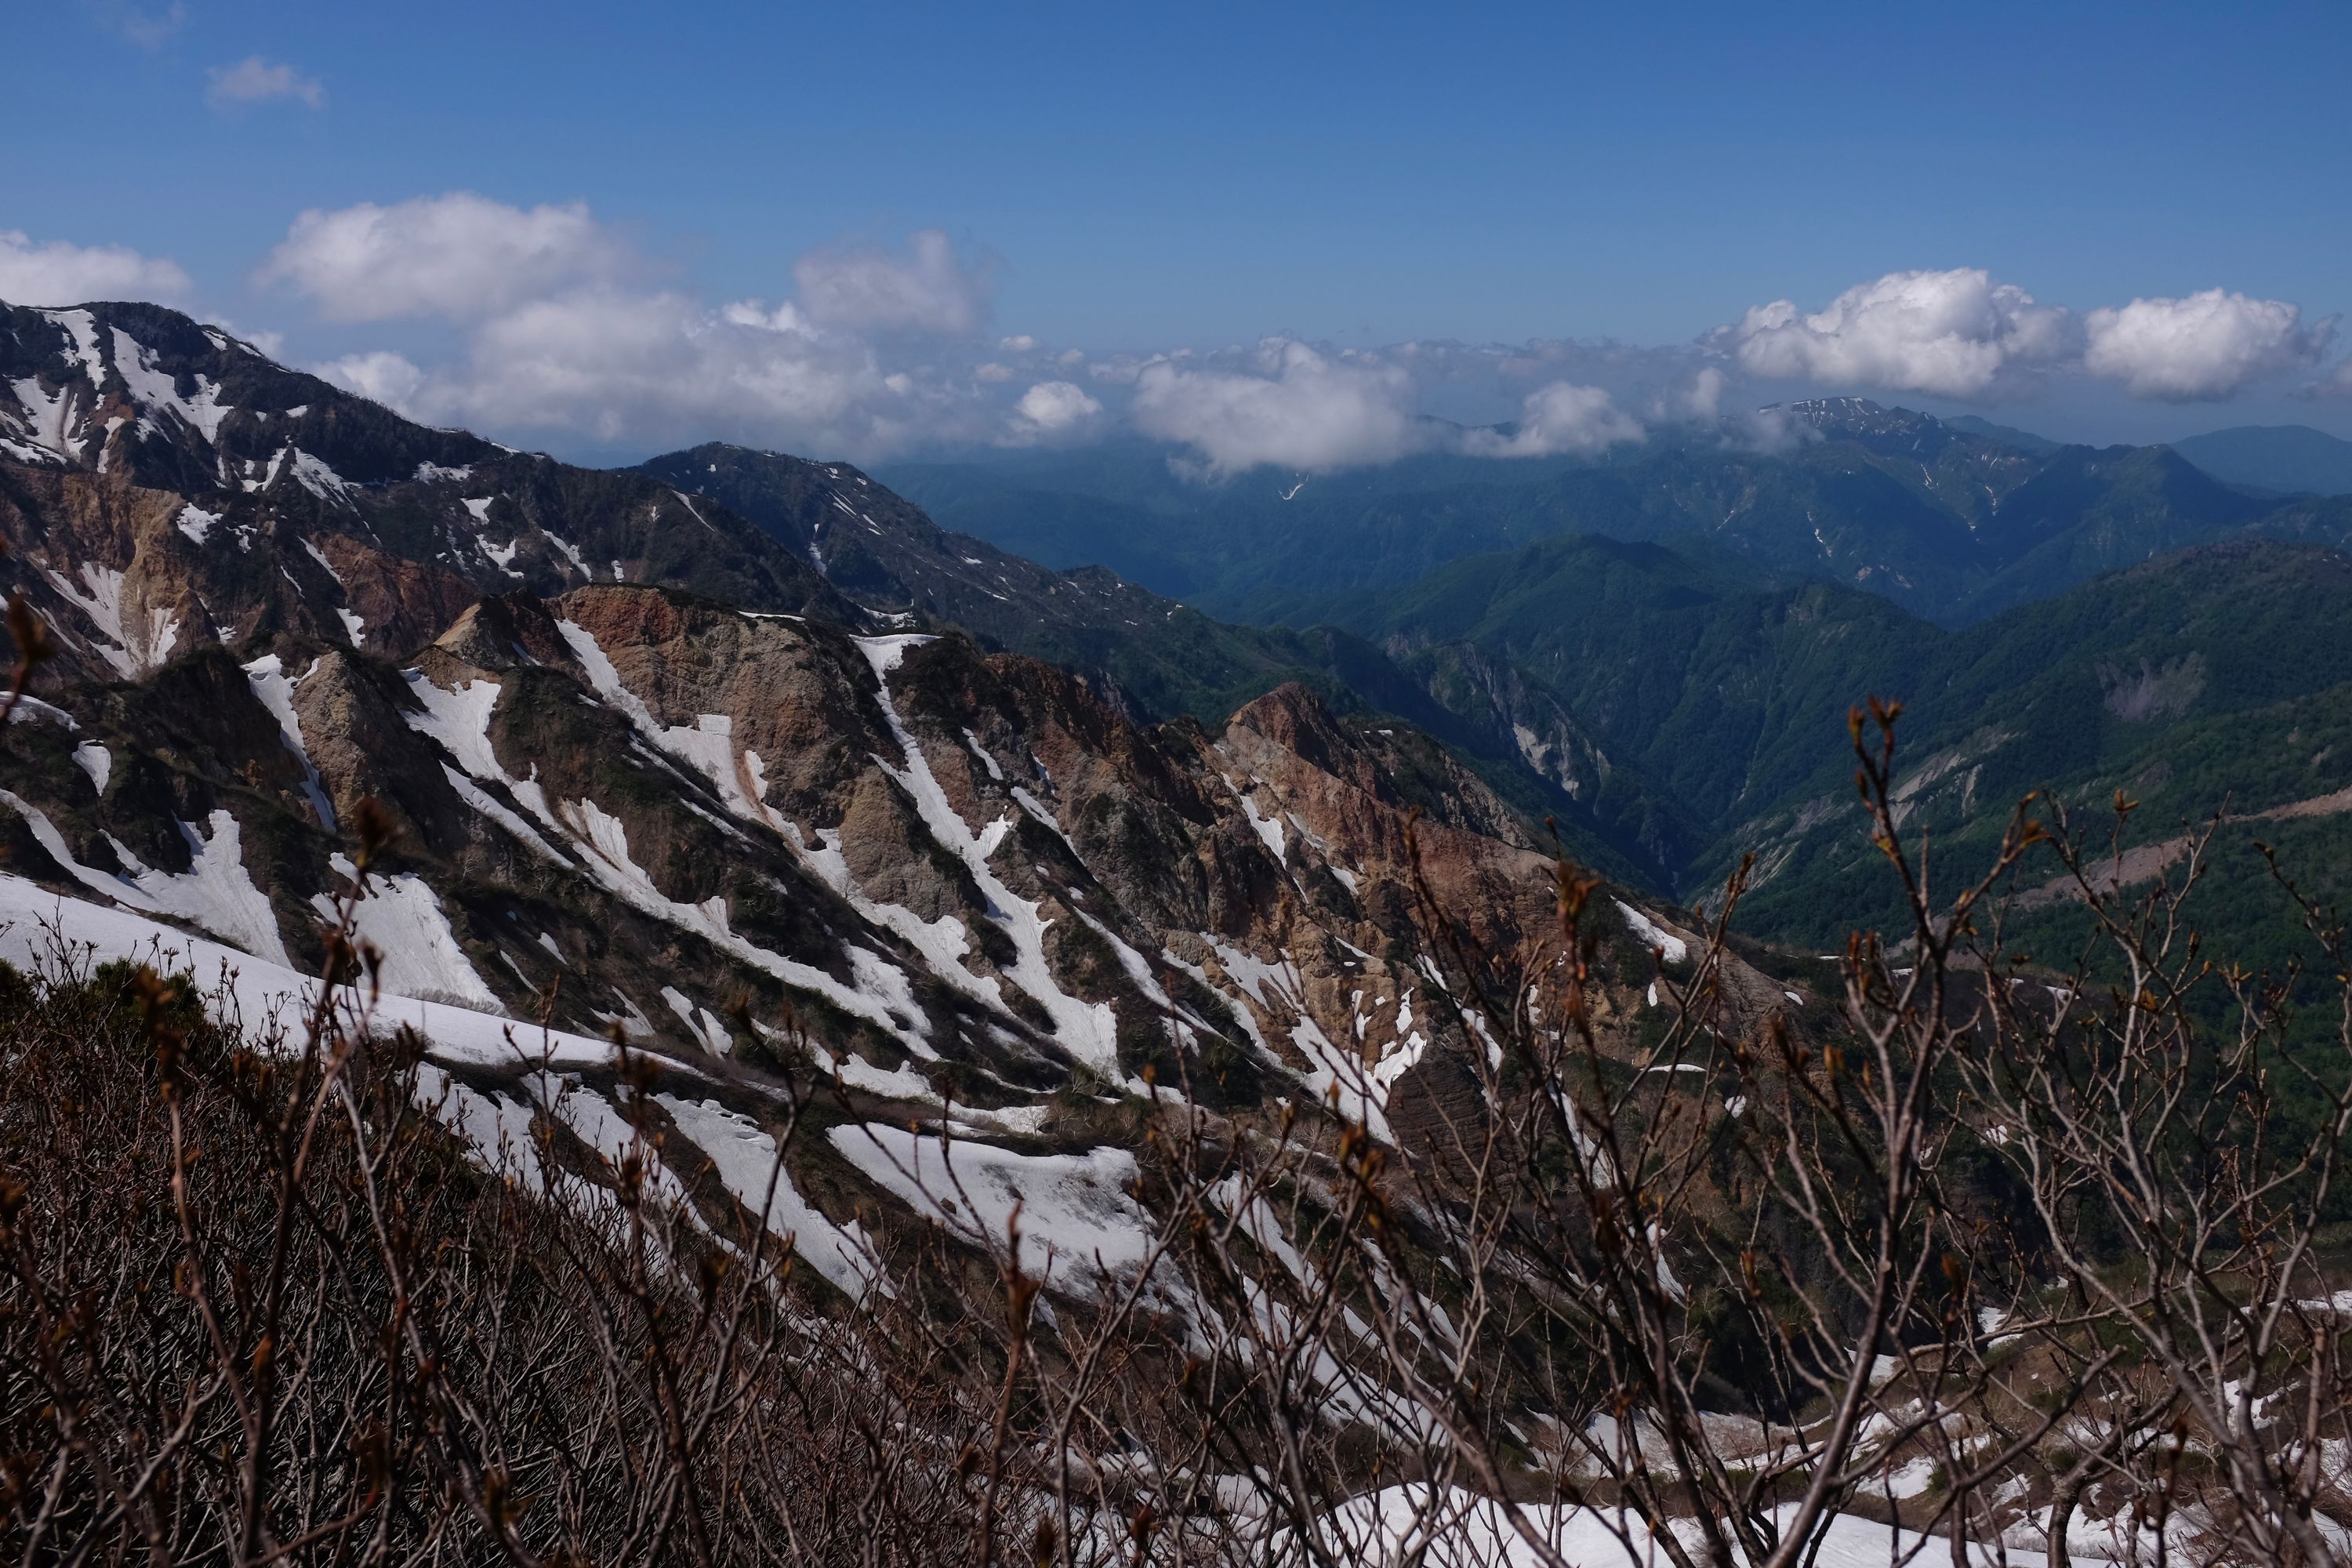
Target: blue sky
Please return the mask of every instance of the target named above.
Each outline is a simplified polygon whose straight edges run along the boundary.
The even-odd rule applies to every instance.
[[[2352,397],[2304,395],[2344,354],[2324,323],[2352,302],[2342,62],[2352,56],[2352,6],[811,6],[89,4],[16,16],[14,48],[52,68],[17,75],[0,225],[32,246],[122,247],[181,269],[184,302],[315,364],[394,353],[431,385],[410,395],[494,423],[498,396],[448,367],[482,357],[484,318],[448,303],[396,315],[324,307],[315,277],[256,278],[301,215],[475,193],[512,210],[583,204],[607,259],[593,285],[723,305],[795,298],[795,262],[810,254],[906,258],[917,232],[944,234],[975,306],[939,344],[861,323],[854,334],[884,375],[997,363],[996,339],[1019,333],[1100,363],[1296,337],[1326,359],[1420,341],[1604,340],[1673,352],[1635,377],[1563,360],[1569,384],[1598,384],[1653,426],[1698,339],[1780,299],[1809,313],[1888,273],[1973,268],[2081,321],[2095,310],[2217,289],[2297,311],[2256,373],[2165,383],[2015,355],[1992,380],[1862,373],[1848,354],[1728,361],[1734,401],[1803,388],[1982,412],[2069,437],[2145,439],[2238,423],[2307,423],[2352,436]],[[557,445],[627,447],[692,421],[608,393],[574,409],[525,399]],[[1412,372],[1416,409],[1465,419],[1516,416],[1521,385]],[[776,438],[991,439],[936,411],[920,418],[776,424]],[[1127,417],[1121,381],[1068,370],[1105,427]],[[1279,378],[1283,362],[1254,349],[1217,374]],[[1045,373],[1024,362],[990,395],[1009,401]]]

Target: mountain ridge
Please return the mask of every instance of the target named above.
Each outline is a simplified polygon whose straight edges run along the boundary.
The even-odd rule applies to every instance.
[[[1864,398],[1821,398],[1769,410],[1788,432],[1778,449],[1761,449],[1735,425],[1654,437],[1592,458],[1528,461],[1409,457],[1384,469],[1311,477],[1292,499],[1247,475],[1211,488],[1178,479],[1160,455],[1121,447],[1085,456],[1010,456],[989,465],[899,464],[886,477],[943,522],[1055,566],[1101,561],[1145,586],[1181,594],[1214,615],[1292,624],[1328,613],[1344,598],[1401,587],[1460,555],[1511,547],[1555,533],[1585,533],[1679,545],[1700,540],[1767,573],[1835,581],[1881,593],[1927,618],[1959,625],[2164,551],[2252,531],[2337,543],[2352,541],[2352,500],[2248,495],[2161,447],[2021,447],[2011,440]],[[2013,504],[2032,510],[2027,523],[2010,522]]]

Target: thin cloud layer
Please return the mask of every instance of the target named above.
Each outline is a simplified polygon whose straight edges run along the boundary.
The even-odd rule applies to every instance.
[[[173,0],[166,7],[152,10],[114,0],[91,0],[87,8],[100,25],[150,54],[158,50],[185,26],[189,16],[184,0]]]
[[[2283,300],[2256,299],[2215,288],[2181,298],[2139,298],[2120,308],[2094,310],[2086,316],[2084,365],[2093,374],[2118,380],[2132,395],[2178,402],[2226,399],[2252,384],[2274,376],[2310,370],[2325,352],[2333,331],[2333,321],[2305,329],[2299,308]]]
[[[1845,290],[1818,313],[1805,314],[1787,299],[1751,308],[1739,322],[1718,330],[1710,341],[1750,374],[1768,379],[1857,385],[1958,398],[1982,398],[2007,374],[2049,366],[2068,353],[2073,337],[2066,310],[2040,304],[2021,288],[1994,282],[1983,268],[1895,272]]]
[[[230,109],[281,100],[294,100],[315,110],[324,107],[325,89],[318,79],[301,74],[288,63],[269,61],[256,54],[229,66],[215,68],[207,71],[206,103],[216,109]]]
[[[25,306],[68,306],[96,300],[152,300],[168,302],[181,300],[192,291],[192,282],[184,271],[170,259],[151,258],[121,246],[81,247],[58,240],[37,246],[23,231],[0,230],[0,301]]]

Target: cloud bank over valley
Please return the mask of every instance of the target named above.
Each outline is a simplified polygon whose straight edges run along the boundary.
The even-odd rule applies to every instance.
[[[1497,461],[1606,454],[1695,423],[1764,444],[1784,436],[1758,408],[1792,397],[1850,393],[1991,409],[2058,411],[2084,403],[2175,408],[2254,397],[2331,401],[2352,396],[2352,362],[2340,353],[2334,316],[2223,287],[2076,308],[1975,267],[1889,271],[1816,302],[1767,300],[1684,343],[1647,346],[1559,339],[1490,345],[1424,341],[1362,348],[1272,334],[1256,342],[1112,351],[1055,343],[998,317],[1004,258],[938,228],[816,247],[781,265],[776,298],[709,299],[659,251],[578,201],[525,205],[457,191],[301,212],[240,279],[194,280],[173,259],[124,247],[0,230],[0,299],[28,305],[144,298],[193,310],[407,416],[555,449],[612,455],[709,438],[866,460],[941,452],[1079,445],[1122,434],[1171,444],[1180,469],[1207,483],[1261,468],[1310,475],[1437,451]],[[256,57],[218,78],[227,100],[305,100],[318,86]],[[352,345],[305,357],[299,346],[322,341]]]

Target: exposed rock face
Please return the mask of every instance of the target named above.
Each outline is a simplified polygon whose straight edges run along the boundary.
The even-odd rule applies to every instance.
[[[65,310],[0,308],[0,528],[19,550],[0,563],[0,585],[23,591],[63,635],[65,670],[82,679],[132,679],[192,648],[289,632],[398,658],[434,639],[478,595],[520,587],[549,595],[589,581],[667,582],[757,609],[815,611],[854,626],[866,616],[806,562],[714,501],[691,500],[650,476],[582,469],[454,432],[420,427],[317,378],[280,368],[241,342],[152,306],[100,305]]]
[[[387,991],[512,1019],[516,1056],[467,1066],[486,1094],[518,1073],[537,1026],[624,1038],[755,1115],[780,1071],[835,1073],[851,1104],[889,1125],[954,1112],[1043,1148],[1086,1146],[1111,1121],[1139,1130],[1152,1082],[1232,1120],[1335,1110],[1394,1141],[1480,1115],[1486,1017],[1559,950],[1554,869],[1515,812],[1441,746],[1406,727],[1340,718],[1306,686],[1283,685],[1217,724],[1143,724],[1105,680],[948,633],[887,632],[792,548],[657,476],[598,474],[413,426],[169,314],[98,306],[83,311],[0,311],[0,576],[49,618],[61,648],[0,751],[0,887],[20,914],[61,894],[316,973],[370,801],[395,835],[371,866],[360,933],[383,952]],[[1596,1017],[1632,1055],[1663,912],[1618,927],[1605,902]],[[812,1154],[813,1226],[895,1211],[881,1188]],[[900,523],[901,502],[844,469],[803,466]],[[1777,986],[1742,975],[1740,1005],[1778,1006]],[[1494,985],[1454,998],[1466,950]],[[1048,596],[1069,581],[1019,563]]]
[[[1015,1081],[1130,1082],[1178,1042],[1327,1083],[1353,1063],[1425,1047],[1447,1027],[1426,1000],[1433,937],[1419,886],[1483,951],[1519,963],[1551,937],[1550,868],[1475,776],[1412,754],[1418,738],[1349,726],[1298,686],[1249,704],[1216,736],[1191,724],[1139,727],[1064,671],[948,637],[860,637],[814,621],[751,615],[666,590],[595,585],[548,603],[515,594],[470,605],[405,670],[289,633],[262,653],[201,649],[132,687],[58,692],[73,720],[16,726],[10,787],[98,868],[110,834],[155,871],[184,875],[191,861],[173,825],[224,809],[247,826],[243,873],[277,909],[306,912],[364,798],[381,802],[402,831],[394,866],[433,888],[482,986],[522,1016],[562,968],[556,1022],[594,1033],[619,993],[674,1049],[706,1051],[705,1033],[656,1004],[667,988],[718,1014],[742,993],[771,1016],[788,1007],[830,1057],[955,1082],[959,1070]],[[113,776],[100,795],[73,752],[104,747]],[[288,951],[314,951],[316,918],[286,921]],[[103,888],[54,863],[37,871],[88,892]],[[1171,979],[1222,994],[1175,1000]]]

